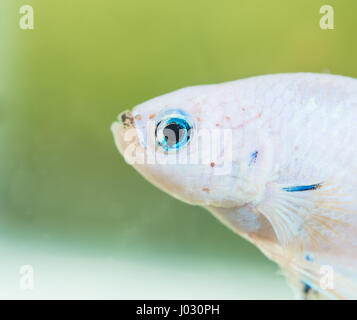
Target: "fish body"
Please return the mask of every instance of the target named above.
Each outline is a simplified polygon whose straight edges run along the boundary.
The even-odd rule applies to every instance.
[[[130,112],[123,112],[112,126],[112,130],[116,144],[125,159],[153,184],[177,198],[189,203],[205,207],[227,226],[259,247],[266,256],[279,264],[298,296],[302,298],[333,298],[344,299],[357,298],[357,80],[347,77],[323,74],[298,73],[261,76],[219,84],[189,87],[152,99],[137,106]]]

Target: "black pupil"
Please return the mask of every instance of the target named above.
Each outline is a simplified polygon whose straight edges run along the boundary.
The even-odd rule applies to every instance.
[[[168,125],[163,129],[163,134],[164,134],[167,145],[171,147],[175,145],[180,141],[181,141],[185,133],[184,127],[181,125],[176,123],[172,123]]]

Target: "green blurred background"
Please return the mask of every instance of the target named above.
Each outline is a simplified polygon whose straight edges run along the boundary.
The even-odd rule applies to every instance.
[[[267,260],[257,249],[228,230],[203,209],[181,203],[153,187],[126,164],[116,150],[109,128],[120,112],[150,98],[186,86],[227,81],[255,75],[282,72],[328,72],[357,77],[357,54],[356,31],[357,2],[352,0],[325,1],[207,0],[151,0],[1,0],[0,11],[0,298],[226,298],[289,299],[293,297],[276,265]],[[35,290],[19,290],[19,267],[25,264],[33,265],[35,274]],[[33,6],[35,15],[35,30],[22,30],[19,26],[19,8],[27,3]],[[321,30],[319,7],[325,4],[333,5],[335,12],[335,30]]]

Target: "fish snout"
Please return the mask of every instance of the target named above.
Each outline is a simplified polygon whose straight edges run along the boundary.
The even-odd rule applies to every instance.
[[[117,121],[112,124],[111,129],[116,145],[120,152],[124,155],[127,148],[132,144],[136,144],[138,139],[137,140],[137,135],[134,118],[130,111],[125,111],[118,115]]]
[[[124,111],[118,116],[119,124],[121,124],[122,125],[124,129],[131,128],[135,128],[135,123],[134,118],[131,112],[129,111]]]

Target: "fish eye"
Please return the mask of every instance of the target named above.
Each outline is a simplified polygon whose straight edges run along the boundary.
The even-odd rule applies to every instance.
[[[156,143],[160,146],[166,151],[180,148],[187,144],[190,141],[193,127],[193,124],[190,116],[183,112],[178,110],[168,110],[165,114],[158,118],[156,125],[155,131],[155,135]]]

